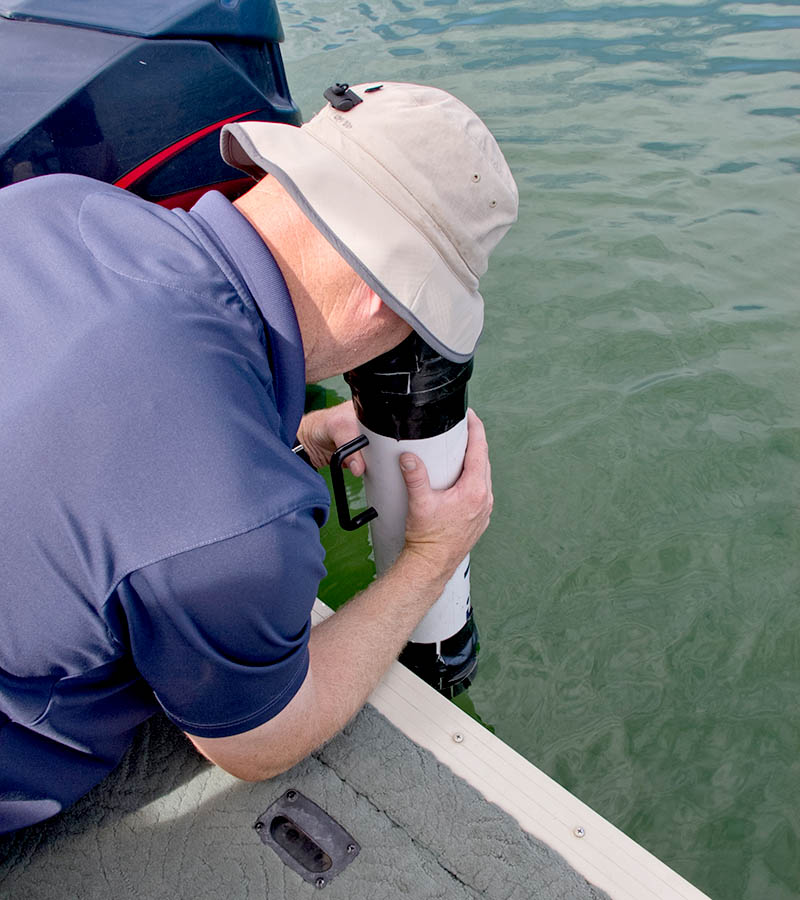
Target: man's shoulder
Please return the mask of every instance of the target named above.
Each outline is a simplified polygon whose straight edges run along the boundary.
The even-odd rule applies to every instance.
[[[38,207],[44,208],[54,203],[61,204],[70,202],[80,204],[85,197],[91,194],[122,194],[133,197],[130,193],[105,182],[85,176],[65,173],[53,173],[24,180],[5,187],[0,191],[0,208],[15,205],[25,205],[34,209]],[[136,197],[142,203],[148,202]]]
[[[20,225],[27,224],[31,228],[41,227],[47,230],[48,234],[70,229],[74,239],[85,241],[92,224],[102,221],[102,233],[108,241],[113,241],[122,233],[129,239],[135,234],[137,244],[152,244],[164,239],[164,234],[170,232],[181,239],[197,244],[195,236],[184,220],[172,211],[111,184],[84,176],[64,173],[41,176],[10,185],[0,190],[0,216],[24,215],[24,220],[16,220]]]
[[[34,256],[40,266],[49,267],[55,258],[80,281],[89,279],[93,286],[98,282],[92,272],[104,273],[106,288],[121,281],[123,292],[129,292],[132,284],[137,285],[136,297],[140,299],[147,286],[159,293],[195,294],[206,298],[218,290],[228,295],[232,289],[224,273],[187,215],[162,207],[115,186],[79,175],[55,174],[31,179],[0,190],[0,221],[14,224],[13,237],[7,251],[20,258],[20,265],[43,247],[48,248],[46,256]]]

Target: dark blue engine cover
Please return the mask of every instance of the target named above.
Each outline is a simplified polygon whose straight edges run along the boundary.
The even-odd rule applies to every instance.
[[[82,174],[114,183],[167,206],[189,206],[211,185],[234,197],[251,182],[222,161],[218,150],[219,130],[226,121],[245,118],[300,124],[300,113],[290,97],[278,45],[283,35],[274,0],[142,0],[138,2],[111,0],[17,0],[0,12],[0,78],[4,87],[0,100],[0,186],[55,171]]]
[[[10,19],[45,22],[85,27],[144,37],[191,37],[224,36],[257,41],[280,42],[283,37],[277,9],[273,0],[137,0],[22,0],[13,3],[7,0],[0,15]]]

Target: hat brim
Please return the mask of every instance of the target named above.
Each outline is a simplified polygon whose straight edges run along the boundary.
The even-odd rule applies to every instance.
[[[483,327],[483,300],[479,292],[468,289],[422,233],[354,169],[302,128],[278,123],[248,122],[225,125],[221,138],[221,153],[226,162],[251,174],[270,173],[288,191],[301,210],[375,293],[445,358],[462,363],[472,357]]]

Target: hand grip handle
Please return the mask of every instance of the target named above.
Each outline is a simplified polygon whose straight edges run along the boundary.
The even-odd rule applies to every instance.
[[[347,498],[342,466],[345,459],[369,443],[367,436],[362,434],[358,437],[337,448],[331,456],[330,465],[330,471],[335,503],[340,526],[345,530],[352,531],[357,529],[377,517],[379,513],[371,506],[355,516],[351,516]]]

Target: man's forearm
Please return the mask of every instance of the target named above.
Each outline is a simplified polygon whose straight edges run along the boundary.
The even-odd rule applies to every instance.
[[[414,629],[444,589],[449,573],[433,572],[425,560],[409,550],[405,550],[390,570],[312,630],[310,642],[311,666],[321,708],[326,709],[326,719],[330,716],[330,733],[323,740],[333,735],[360,709],[384,673],[402,650]]]

